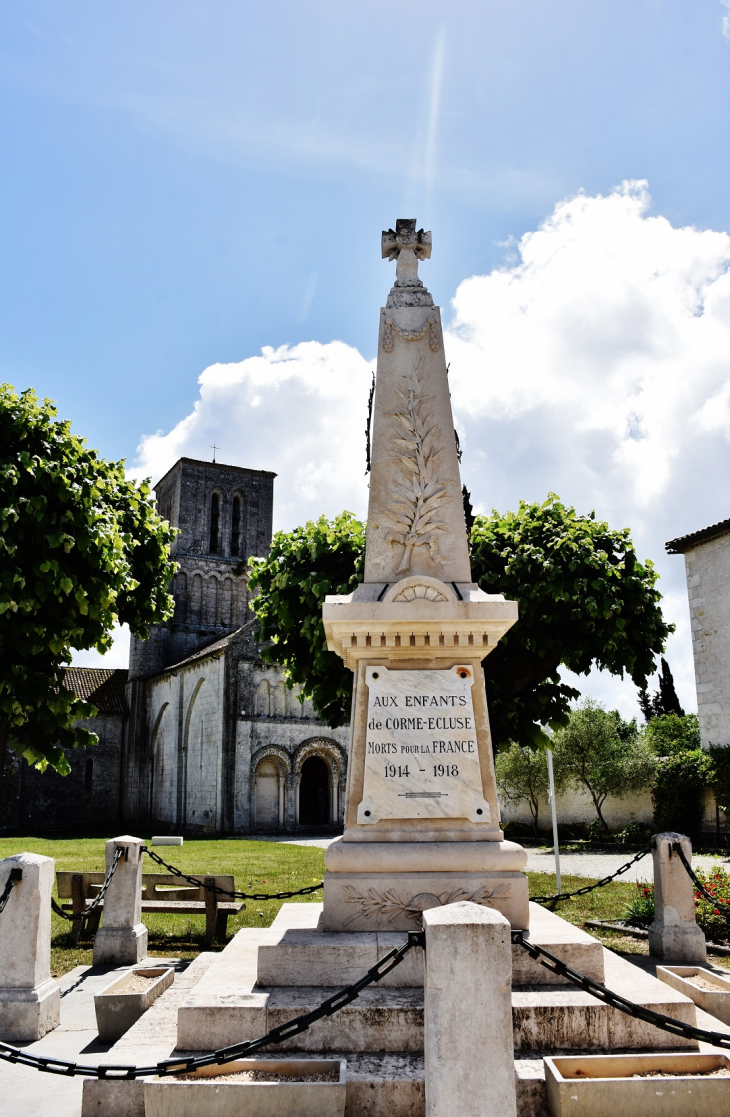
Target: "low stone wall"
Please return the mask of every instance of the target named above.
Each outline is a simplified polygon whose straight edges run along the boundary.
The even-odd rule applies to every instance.
[[[653,816],[653,809],[650,790],[632,793],[620,798],[609,797],[602,808],[605,819],[612,831],[619,831],[632,822],[651,824]],[[559,825],[589,824],[598,817],[588,792],[571,790],[557,796],[557,815]],[[512,804],[499,795],[502,823],[513,822],[531,826],[532,818],[527,803]],[[551,825],[550,804],[545,800],[540,802],[539,825],[541,830],[548,830]]]

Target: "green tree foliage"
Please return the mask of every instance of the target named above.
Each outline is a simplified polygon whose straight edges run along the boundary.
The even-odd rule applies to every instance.
[[[477,517],[471,534],[472,576],[486,591],[519,601],[520,619],[484,662],[492,734],[495,742],[545,743],[541,726],[566,724],[571,700],[579,697],[577,690],[560,682],[558,669],[561,664],[581,674],[595,665],[620,675],[627,671],[638,685],[644,685],[671,627],[664,623],[655,586],[657,576],[650,564],[637,561],[628,531],[613,531],[591,516],[583,517],[551,495],[543,504],[520,504],[518,512]],[[349,718],[352,678],[338,657],[327,651],[320,610],[326,594],[351,592],[363,574],[365,527],[347,512],[332,521],[322,518],[290,533],[277,533],[268,559],[251,561],[251,588],[260,591],[253,603],[260,637],[275,644],[267,654],[286,668],[290,683],[298,683],[330,726],[342,724]]]
[[[512,743],[509,747],[498,754],[495,761],[496,780],[498,788],[505,799],[513,803],[527,802],[532,818],[534,834],[538,835],[540,801],[546,798],[548,790],[548,777],[546,750]]]
[[[650,719],[645,731],[645,737],[657,756],[662,757],[700,748],[700,739],[699,724],[697,715],[688,715],[680,716],[675,713],[669,713]]]
[[[651,563],[638,562],[628,529],[614,530],[591,515],[582,517],[552,494],[543,504],[520,502],[517,512],[477,517],[471,536],[472,575],[483,589],[518,601],[520,618],[483,662],[493,734],[498,745],[508,739],[523,741],[537,738],[541,725],[566,725],[570,701],[579,697],[579,692],[561,682],[558,671],[561,665],[578,674],[587,674],[594,665],[622,677],[626,671],[640,688],[654,669],[654,660],[672,629],[663,620],[656,582],[658,577]]]
[[[700,829],[702,817],[702,794],[705,787],[712,784],[715,773],[712,758],[702,749],[680,751],[658,761],[652,795],[654,806],[654,820],[659,831],[677,831],[683,833],[692,833]]]
[[[655,755],[643,737],[638,735],[635,722],[624,722],[617,711],[607,711],[599,704],[589,699],[571,711],[567,724],[556,732],[553,739],[554,767],[556,786],[583,788],[590,795],[600,823],[606,831],[610,829],[602,812],[607,796],[618,796],[644,788],[651,784],[657,764]]]
[[[303,696],[310,697],[321,717],[331,726],[341,725],[349,719],[353,676],[336,654],[328,650],[322,620],[322,607],[326,595],[351,593],[364,576],[365,526],[348,512],[344,512],[332,522],[323,517],[289,533],[279,532],[274,537],[269,555],[264,560],[250,559],[249,589],[259,592],[252,605],[258,622],[257,635],[268,644],[262,651],[263,658],[285,667],[288,686],[300,685]]]
[[[661,656],[661,663],[658,690],[650,696],[646,688],[640,689],[639,696],[639,703],[647,723],[653,718],[665,715],[675,714],[680,717],[684,717],[684,711],[679,701],[671,670],[665,658]]]
[[[63,671],[73,649],[110,648],[114,623],[128,623],[133,633],[146,637],[151,625],[162,622],[172,613],[173,601],[167,589],[175,568],[168,555],[173,529],[156,513],[147,482],[138,485],[125,478],[124,463],[106,462],[70,431],[70,423],[59,421],[51,401],[39,402],[30,389],[19,396],[6,384],[0,387],[0,772],[6,744],[43,770],[49,763],[63,775],[70,770],[64,749],[97,742],[96,736],[72,723],[97,712],[63,686]]]
[[[711,782],[717,805],[726,815],[730,816],[730,746],[711,745],[708,751],[713,765],[713,769]]]

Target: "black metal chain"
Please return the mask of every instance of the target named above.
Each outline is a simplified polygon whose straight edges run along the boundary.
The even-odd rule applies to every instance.
[[[2,893],[0,896],[0,914],[4,910],[9,900],[13,888],[22,878],[22,869],[18,867],[11,868]]]
[[[675,842],[670,845],[672,852],[677,853],[683,865],[695,886],[703,896],[709,902],[724,915],[726,919],[730,919],[730,905],[719,900],[710,893],[702,882],[697,876],[688,860],[682,848],[681,843]]]
[[[627,871],[634,864],[651,852],[651,846],[648,846],[619,868],[613,873],[592,884],[567,893],[561,893],[551,896],[530,897],[534,902],[544,904],[587,894],[596,889],[606,885]]]
[[[54,912],[69,922],[75,922],[86,920],[96,907],[101,903],[114,875],[119,861],[126,853],[126,847],[121,846],[116,848],[113,861],[97,896],[92,899],[80,914],[68,914],[51,896],[51,905]]]
[[[178,876],[194,885],[220,895],[231,897],[235,899],[264,901],[269,900],[289,899],[297,896],[313,894],[323,888],[323,882],[294,891],[289,891],[272,894],[255,893],[251,894],[240,891],[228,890],[215,885],[206,885],[204,881],[184,873],[179,869],[163,860],[160,856],[145,846],[143,850],[151,859],[174,875]]]
[[[660,1029],[683,1037],[703,1041],[730,1050],[730,1035],[701,1029],[635,1003],[590,978],[575,971],[555,955],[541,947],[531,943],[525,937],[526,931],[512,930],[512,943],[522,947],[536,960],[547,969],[571,982],[596,998],[626,1014],[649,1023]]]
[[[127,1080],[150,1076],[164,1077],[187,1074],[202,1067],[225,1064],[272,1044],[278,1044],[299,1034],[324,1017],[331,1016],[357,998],[364,988],[379,981],[401,963],[406,954],[413,948],[426,946],[424,932],[411,932],[403,945],[390,951],[358,981],[334,994],[313,1010],[281,1025],[255,1040],[245,1041],[188,1059],[169,1059],[150,1066],[110,1065],[95,1066],[81,1065],[50,1057],[35,1055],[0,1041],[0,1060],[32,1067],[40,1071],[68,1076],[80,1076],[109,1080]]]

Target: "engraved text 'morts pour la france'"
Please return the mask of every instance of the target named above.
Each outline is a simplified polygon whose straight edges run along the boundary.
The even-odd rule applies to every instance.
[[[366,825],[384,819],[411,819],[464,818],[476,823],[490,822],[489,806],[484,797],[471,689],[474,681],[473,667],[457,665],[447,670],[390,670],[385,667],[367,667],[368,707],[363,796],[358,808],[358,823]]]

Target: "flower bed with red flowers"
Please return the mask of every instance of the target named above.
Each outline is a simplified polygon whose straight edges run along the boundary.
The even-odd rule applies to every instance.
[[[713,942],[730,942],[730,874],[717,866],[708,872],[695,870],[696,875],[715,902],[710,902],[695,888],[695,910],[697,922],[709,940]],[[623,915],[623,919],[628,925],[646,927],[654,920],[654,885],[641,882],[636,884],[637,897],[628,904]]]

